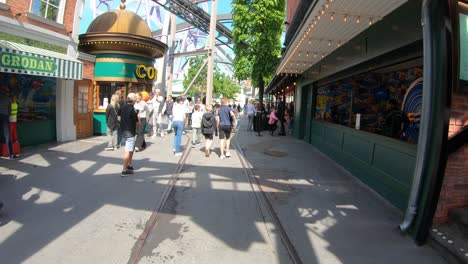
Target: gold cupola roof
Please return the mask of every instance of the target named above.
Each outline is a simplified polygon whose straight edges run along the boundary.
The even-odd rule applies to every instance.
[[[126,10],[117,9],[117,10],[112,11],[104,13],[99,16],[95,18],[89,26],[86,34],[93,33],[119,33],[130,34],[152,38],[151,31],[149,27],[141,17],[134,13]]]
[[[140,16],[130,11],[125,10],[125,5],[121,5],[120,9],[111,11],[104,13],[97,17],[92,21],[85,34],[79,35],[79,43],[78,47],[79,51],[90,54],[121,54],[132,55],[152,59],[163,57],[168,47],[163,43],[152,38],[152,34],[150,28]]]

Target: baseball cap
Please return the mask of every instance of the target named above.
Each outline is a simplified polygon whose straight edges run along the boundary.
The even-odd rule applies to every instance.
[[[127,100],[130,101],[136,101],[136,94],[134,93],[129,93],[127,96]]]

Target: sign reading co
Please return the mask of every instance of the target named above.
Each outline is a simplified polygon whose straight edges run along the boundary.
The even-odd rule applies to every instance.
[[[42,72],[53,73],[57,68],[55,60],[19,54],[7,52],[0,52],[0,67],[33,71],[38,71]]]
[[[157,71],[154,67],[143,65],[138,65],[135,72],[137,77],[141,79],[148,78],[146,79],[154,80],[156,77],[157,79]]]

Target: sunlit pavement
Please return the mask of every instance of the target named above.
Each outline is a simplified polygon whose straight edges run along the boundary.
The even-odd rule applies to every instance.
[[[170,194],[157,222],[140,248],[137,243],[177,168],[179,158],[172,155],[173,135],[149,140],[147,149],[134,155],[136,174],[125,178],[121,177],[123,149],[105,151],[106,137],[96,137],[55,145],[46,145],[25,149],[19,160],[0,159],[0,199],[6,203],[0,218],[0,263],[127,263],[137,251],[139,263],[291,263],[277,230],[255,190],[251,187],[235,146],[239,144],[245,154],[247,165],[259,181],[303,263],[445,263],[430,247],[418,247],[407,237],[402,236],[395,230],[402,218],[401,213],[384,202],[337,165],[308,144],[290,137],[271,137],[265,130],[259,138],[254,132],[246,131],[242,119],[239,132],[235,135],[230,158],[220,161],[218,139],[212,146],[215,150],[209,158],[205,158],[202,146],[191,149],[178,181]],[[182,138],[185,145],[191,132]]]

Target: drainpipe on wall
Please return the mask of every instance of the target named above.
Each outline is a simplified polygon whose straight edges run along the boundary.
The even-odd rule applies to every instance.
[[[457,21],[451,12],[457,4],[457,0],[424,0],[422,6],[423,41],[424,47],[424,70],[422,116],[413,181],[407,209],[404,219],[398,228],[405,233],[411,231],[418,244],[424,243],[434,214],[440,192],[447,159],[447,137],[450,114],[451,89],[458,84],[458,42],[454,46],[452,28],[458,30],[457,26],[452,22]]]

